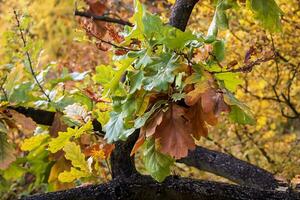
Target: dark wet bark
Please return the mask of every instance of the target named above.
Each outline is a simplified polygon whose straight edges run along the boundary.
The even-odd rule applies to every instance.
[[[191,14],[194,7],[199,0],[176,0],[176,2],[173,7],[170,19],[170,25],[175,27],[183,31],[185,31],[187,25]]]
[[[110,160],[111,161],[112,175],[113,178],[120,178],[129,177],[132,175],[137,173],[135,166],[134,157],[134,156],[130,157],[131,150],[133,147],[135,143],[138,138],[138,131],[136,131],[124,142],[119,141],[115,143],[115,148],[113,152],[112,153]]]
[[[253,188],[214,182],[197,180],[187,178],[169,177],[162,183],[155,182],[150,177],[137,175],[129,178],[121,179],[117,179],[105,184],[76,188],[64,191],[42,194],[40,194],[25,198],[22,200],[101,200],[169,200],[300,200],[300,194],[289,191],[285,192],[266,190],[262,190]]]
[[[201,147],[197,147],[195,151],[189,152],[187,157],[177,161],[178,162],[185,163],[186,165],[195,167],[200,170],[210,172],[219,176],[224,177],[238,184],[248,186],[264,189],[274,189],[278,187],[278,184],[272,173],[249,163],[236,158],[230,155],[223,153],[211,150]]]

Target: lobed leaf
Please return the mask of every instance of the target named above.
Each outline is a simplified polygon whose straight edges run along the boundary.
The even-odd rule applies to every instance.
[[[160,182],[162,182],[169,174],[170,176],[170,167],[174,162],[174,160],[169,156],[163,154],[156,150],[155,145],[155,140],[153,139],[147,139],[144,145],[143,160],[145,164],[146,169],[154,179]]]
[[[255,17],[262,25],[265,28],[272,32],[277,32],[281,30],[281,24],[280,20],[283,13],[274,0],[247,0],[247,5],[252,11]]]
[[[65,153],[65,158],[71,161],[72,165],[77,168],[78,168],[82,171],[89,172],[89,169],[84,155],[81,151],[81,150],[80,146],[73,142],[67,142],[64,147],[63,149]]]

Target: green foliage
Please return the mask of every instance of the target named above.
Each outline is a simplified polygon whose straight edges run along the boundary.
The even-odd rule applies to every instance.
[[[263,0],[265,1],[257,0],[247,0],[247,4],[249,8],[253,11],[255,17],[263,26],[265,28],[272,32],[279,31],[281,30],[281,24],[280,19],[283,13],[274,0]]]
[[[252,126],[255,122],[254,118],[253,120],[253,115],[250,110],[249,107],[242,103],[237,99],[236,99],[232,93],[228,92],[226,96],[225,97],[225,102],[231,105],[231,109],[232,109],[229,115],[229,116],[231,120],[240,124],[252,124]]]
[[[68,144],[69,141],[73,136],[75,139],[80,137],[82,134],[87,133],[92,130],[92,123],[93,122],[89,121],[87,123],[80,127],[70,128],[68,128],[66,132],[60,132],[58,133],[58,137],[54,138],[52,138],[49,142],[49,148],[48,150],[53,153],[55,153],[60,150],[64,148],[66,144]]]
[[[229,8],[235,7],[237,6],[235,1],[229,0],[217,0],[216,6],[215,13],[209,28],[207,36],[209,37],[213,37],[213,38],[217,37],[219,28],[220,29],[227,29],[229,28],[228,19],[226,12],[226,10],[231,9]]]
[[[85,171],[82,171],[72,167],[70,171],[65,171],[59,174],[58,179],[59,181],[64,182],[65,182],[69,183],[79,179],[83,177],[86,177],[90,175]]]
[[[224,41],[215,41],[213,44],[213,52],[212,52],[216,58],[218,60],[216,61],[222,62],[220,61],[224,60],[225,56],[225,45]]]
[[[85,171],[89,171],[87,164],[85,160],[85,158],[84,154],[81,153],[80,147],[73,142],[68,142],[64,147],[63,149],[65,153],[65,157],[69,160],[71,161],[73,166],[79,168],[81,170]]]
[[[145,165],[146,170],[147,170],[154,179],[160,182],[162,182],[170,173],[170,167],[174,162],[174,160],[169,156],[163,154],[156,150],[155,143],[156,142],[153,139],[147,140],[144,145],[144,149],[143,158]]]
[[[108,123],[105,125],[104,130],[106,133],[105,137],[109,143],[116,141],[125,136],[126,137],[124,134],[127,132],[125,132],[124,123],[124,115],[123,113],[119,114],[115,112],[112,112],[110,115],[110,119]]]
[[[40,134],[36,135],[31,137],[32,138],[26,139],[24,140],[21,146],[21,150],[24,151],[31,151],[35,149],[41,145],[45,140],[46,139],[48,139],[49,135],[47,134]]]

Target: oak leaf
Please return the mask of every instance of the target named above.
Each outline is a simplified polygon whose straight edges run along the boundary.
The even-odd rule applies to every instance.
[[[31,118],[27,117],[24,115],[13,110],[9,110],[9,113],[17,125],[20,126],[20,130],[26,135],[28,135],[32,134],[35,130],[37,126],[36,122],[34,122]]]
[[[56,112],[54,116],[54,119],[49,131],[49,135],[53,136],[51,137],[56,137],[58,136],[58,132],[62,132],[66,131],[68,126],[63,122],[61,118],[62,118],[63,114],[60,112]]]
[[[192,134],[195,138],[195,139],[199,140],[201,136],[202,136],[206,137],[208,133],[208,129],[205,122],[204,117],[205,117],[203,112],[202,107],[200,102],[198,102],[198,103],[189,108],[187,114],[187,118],[189,119],[192,126]]]
[[[146,139],[145,131],[140,131],[140,134],[138,139],[135,143],[134,147],[133,147],[131,152],[130,155],[131,156],[133,156],[139,149],[144,143]]]
[[[195,144],[193,139],[191,135],[192,127],[190,121],[185,117],[186,113],[186,109],[176,104],[171,104],[168,110],[164,113],[162,122],[160,124],[156,129],[154,136],[155,138],[159,139],[160,145],[160,151],[173,157],[177,159],[187,156],[189,150],[195,150]]]
[[[152,136],[155,132],[158,125],[160,125],[163,119],[163,114],[164,114],[162,110],[159,111],[153,115],[149,121],[145,126],[141,128],[141,132],[142,136],[143,134],[147,137],[148,137]]]

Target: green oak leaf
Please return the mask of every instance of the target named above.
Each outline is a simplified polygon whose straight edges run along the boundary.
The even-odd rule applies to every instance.
[[[115,71],[111,66],[110,66],[101,65],[96,67],[96,72],[94,76],[93,77],[93,81],[99,84],[104,84],[102,85],[108,84],[110,83],[114,76],[116,72]]]
[[[3,177],[7,180],[16,181],[21,178],[22,178],[22,176],[26,173],[26,169],[20,166],[17,162],[17,161],[13,163],[7,168],[7,169],[3,171]]]
[[[219,80],[223,81],[224,85],[226,88],[227,89],[231,92],[235,92],[237,88],[238,85],[242,84],[242,80],[238,78],[238,74],[229,72],[225,72],[227,73],[219,73],[215,74],[215,77]]]
[[[194,40],[197,40],[197,38],[192,32],[188,30],[184,32],[180,30],[170,26],[165,26],[165,30],[166,28],[164,35],[165,37],[160,41],[164,44],[169,48],[172,49],[181,49],[185,47],[188,43]]]
[[[143,155],[143,160],[145,164],[146,169],[154,179],[160,182],[162,182],[169,174],[170,176],[170,167],[174,162],[174,160],[169,156],[163,154],[156,150],[155,145],[155,140],[153,139],[149,139],[145,141]]]
[[[128,97],[120,103],[122,103],[122,113],[124,117],[127,117],[132,118],[133,114],[136,112],[137,108],[137,103],[135,95],[128,95]]]
[[[34,98],[32,96],[30,93],[31,92],[33,88],[33,84],[30,82],[25,82],[19,85],[16,85],[10,93],[8,98],[10,102],[20,103],[24,103],[29,101]]]
[[[223,40],[217,40],[219,41],[215,41],[213,44],[213,52],[212,52],[213,54],[217,60],[217,61],[222,62],[220,61],[224,60],[225,56],[225,44]]]
[[[248,124],[252,125],[255,124],[255,119],[254,121],[253,115],[249,107],[238,100],[232,93],[228,92],[224,94],[224,100],[227,104],[231,106],[231,111],[229,114],[229,116],[231,120],[240,124]]]
[[[110,114],[110,119],[108,123],[104,126],[104,131],[106,132],[105,137],[106,140],[107,138],[108,143],[111,143],[115,141],[118,141],[121,136],[124,132],[125,131],[124,122],[124,117],[122,113],[112,112]]]
[[[178,56],[174,55],[176,54],[165,53],[159,57],[154,59],[154,61],[150,64],[145,67],[145,71],[146,71],[145,75],[144,84],[144,89],[148,91],[154,90],[161,91],[166,91],[168,88],[170,82],[171,84],[174,80],[175,76],[173,73],[174,69],[178,66],[177,62]]]
[[[277,32],[281,30],[281,24],[280,20],[283,13],[274,0],[247,0],[247,6],[251,9],[254,14],[255,18],[262,24],[262,26],[272,32]]]
[[[228,29],[228,20],[225,10],[229,8],[223,4],[225,2],[222,0],[218,0],[217,6],[216,7],[214,16],[212,21],[208,30],[208,32],[207,36],[210,37],[216,38],[218,33],[219,28]]]
[[[231,113],[230,111],[229,116],[231,120],[240,124],[251,124],[251,125],[255,123],[254,119],[249,115],[245,112],[239,107],[235,105],[232,105],[231,108]]]
[[[135,127],[137,129],[143,127],[146,123],[147,121],[154,112],[159,109],[162,105],[166,103],[166,101],[162,100],[157,102],[156,102],[149,111],[145,113],[141,116],[135,120],[134,128]]]
[[[126,28],[129,29],[127,35],[125,32],[125,42],[124,40],[123,44],[130,44],[132,39],[136,39],[141,40],[145,37],[143,35],[144,31],[143,16],[145,15],[145,11],[144,7],[140,2],[139,0],[135,0],[134,2],[135,8],[133,18],[133,23],[135,24],[133,28]]]
[[[129,93],[132,94],[136,92],[136,91],[141,89],[143,80],[144,79],[144,75],[143,71],[139,71],[135,72],[129,72],[128,76],[130,84],[130,89]]]
[[[144,28],[144,35],[145,35],[147,39],[153,38],[157,40],[162,37],[164,37],[163,32],[163,31],[165,27],[162,22],[159,16],[150,14],[151,13],[145,13],[145,14],[142,19],[143,24]]]

